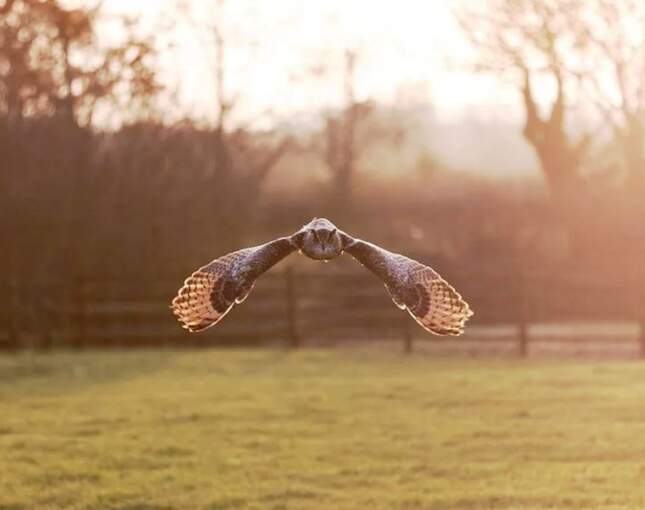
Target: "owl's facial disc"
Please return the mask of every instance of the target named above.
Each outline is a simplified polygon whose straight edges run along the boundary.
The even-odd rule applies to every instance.
[[[302,243],[302,253],[311,258],[317,260],[330,260],[340,255],[342,251],[342,245],[340,236],[336,228],[329,228],[326,224],[325,226],[310,228],[306,230]]]

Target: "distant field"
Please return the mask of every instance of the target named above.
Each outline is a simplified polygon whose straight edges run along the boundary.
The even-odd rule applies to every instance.
[[[5,509],[233,509],[428,509],[432,510],[537,509],[645,509],[645,362],[544,361],[435,359],[424,354],[404,354],[362,350],[246,351],[202,351],[94,352],[0,357],[0,508]]]

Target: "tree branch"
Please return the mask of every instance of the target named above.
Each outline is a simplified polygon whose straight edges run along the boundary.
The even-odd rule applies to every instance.
[[[544,121],[540,118],[537,106],[534,97],[532,89],[530,71],[525,65],[522,69],[524,83],[523,81],[522,92],[526,113],[526,118],[524,132],[525,137],[534,144],[538,144],[543,137],[542,132],[544,128]]]
[[[550,126],[555,129],[563,130],[565,106],[565,95],[562,75],[559,69],[554,69],[554,76],[556,83],[556,98],[553,104],[549,121]]]
[[[10,11],[12,7],[15,2],[15,0],[5,0],[4,5],[0,6],[0,15],[2,15],[6,14]]]

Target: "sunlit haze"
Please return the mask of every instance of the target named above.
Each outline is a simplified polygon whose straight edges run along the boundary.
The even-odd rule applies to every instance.
[[[432,137],[431,148],[445,163],[464,168],[479,168],[481,163],[499,173],[536,168],[535,156],[515,131],[522,117],[513,76],[476,75],[466,68],[472,52],[451,12],[459,4],[474,4],[477,0],[409,0],[382,2],[330,0],[320,1],[279,0],[274,2],[197,0],[164,0],[152,3],[147,0],[106,0],[103,12],[139,15],[143,29],[152,32],[163,47],[161,58],[163,83],[175,92],[173,106],[168,106],[169,116],[178,117],[186,115],[205,123],[213,123],[215,109],[214,54],[211,27],[216,20],[227,44],[225,62],[225,91],[236,103],[232,116],[233,123],[264,127],[280,122],[315,122],[321,110],[339,107],[343,92],[343,54],[348,49],[357,52],[355,84],[358,98],[406,108],[423,108],[446,128]],[[485,122],[500,122],[509,132],[468,151],[462,151],[464,135],[457,124],[465,117]],[[101,34],[108,39],[114,36],[106,23]]]
[[[166,52],[163,61],[168,82],[178,86],[181,102],[185,109],[198,118],[208,118],[213,106],[213,46],[208,44],[207,26],[217,15],[229,46],[227,57],[227,88],[230,94],[239,96],[238,115],[241,119],[269,109],[276,115],[298,113],[337,105],[342,89],[342,76],[338,71],[342,63],[342,52],[348,48],[358,52],[357,91],[361,99],[369,98],[385,102],[430,103],[441,118],[450,119],[472,110],[485,114],[508,116],[516,99],[516,91],[491,77],[474,76],[461,68],[470,51],[451,14],[456,0],[380,2],[331,0],[319,1],[280,0],[272,2],[240,0],[219,4],[208,0],[192,0],[188,2],[194,23],[176,13],[176,2],[168,0],[151,3],[147,0],[107,0],[104,5],[107,11],[138,14],[149,28],[164,14],[183,20],[173,34],[167,34],[177,47]],[[314,69],[325,69],[325,75],[315,76]]]

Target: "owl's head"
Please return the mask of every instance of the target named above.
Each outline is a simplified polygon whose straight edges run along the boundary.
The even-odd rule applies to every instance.
[[[343,245],[340,233],[336,226],[328,220],[323,218],[314,218],[311,222],[304,226],[296,235],[297,242],[300,249],[303,254],[315,260],[330,260],[340,255],[343,250]]]

